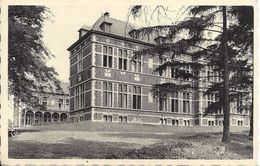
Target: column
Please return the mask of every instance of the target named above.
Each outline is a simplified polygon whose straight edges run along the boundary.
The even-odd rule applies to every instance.
[[[35,124],[35,112],[33,112],[32,123],[33,127]]]

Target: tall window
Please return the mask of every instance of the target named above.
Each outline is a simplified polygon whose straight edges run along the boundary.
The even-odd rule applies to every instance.
[[[176,75],[176,69],[175,68],[171,68],[171,78],[177,78]]]
[[[103,82],[103,106],[110,107],[112,107],[112,83],[107,82]]]
[[[81,72],[83,69],[83,54],[81,50],[78,54],[78,65],[77,63],[78,67],[77,65],[78,69],[78,72]]]
[[[69,99],[66,99],[66,106],[69,106]]]
[[[159,64],[162,65],[165,63],[166,63],[166,58],[159,58]],[[166,77],[166,70],[162,70],[164,71],[159,71],[159,76],[163,76]]]
[[[141,87],[135,86],[133,86],[133,109],[141,109]]]
[[[139,57],[135,57],[137,58],[133,60],[133,68],[134,72],[138,72],[141,73],[141,64],[142,66],[141,60],[141,56],[137,56]]]
[[[187,73],[191,73],[190,68],[190,66],[185,66],[184,68],[184,72]],[[191,79],[187,77],[186,79],[185,77],[185,80],[189,80]]]
[[[184,92],[183,95],[183,113],[190,113],[190,93],[186,92]]]
[[[103,46],[103,66],[106,67],[112,68],[112,58],[113,60],[112,56],[113,52],[113,48],[111,47]]]
[[[80,87],[80,106],[79,104],[80,108],[81,109],[85,107],[85,102],[84,104],[85,98],[85,93],[84,95],[85,89],[85,88],[84,84],[81,84]]]
[[[207,104],[208,108],[213,102],[214,104],[214,94],[208,94],[207,97]]]
[[[75,104],[74,106],[75,110],[81,109],[85,107],[85,102],[84,102],[85,100],[85,96],[84,92],[85,92],[84,84],[82,84],[78,86],[74,89],[75,91],[74,90],[75,98]]]
[[[159,111],[167,111],[167,98],[165,97],[160,97],[159,100]]]
[[[118,63],[119,69],[123,70],[127,70],[127,59],[128,55],[127,54],[127,50],[125,50],[119,49],[119,60],[118,61],[119,65]]]
[[[79,86],[78,86],[74,88],[75,92],[74,91],[75,95],[75,107],[74,105],[75,110],[78,110],[79,108]]]
[[[119,107],[122,108],[127,108],[127,85],[123,84],[119,84],[119,88],[118,97],[119,102],[117,103],[119,103]]]
[[[213,70],[214,70],[213,66],[207,66],[207,81],[214,81],[214,74]]]
[[[178,96],[178,92],[174,92],[172,97],[173,97],[171,101],[172,101],[171,110],[173,112],[179,112],[179,107],[178,109],[179,105]]]

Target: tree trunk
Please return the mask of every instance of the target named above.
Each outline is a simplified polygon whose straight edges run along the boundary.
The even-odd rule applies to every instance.
[[[229,60],[228,56],[227,37],[227,19],[226,10],[226,6],[224,6],[222,7],[223,13],[223,38],[222,43],[223,49],[224,67],[223,75],[224,79],[224,91],[223,98],[224,104],[223,106],[224,118],[223,133],[222,142],[230,142],[230,110],[229,91],[229,73],[230,75],[229,68]]]
[[[249,131],[249,136],[253,136],[253,126],[255,125],[253,124],[253,103],[251,105],[250,111],[251,111],[251,117],[250,117],[250,131]],[[253,102],[253,101],[252,101]]]

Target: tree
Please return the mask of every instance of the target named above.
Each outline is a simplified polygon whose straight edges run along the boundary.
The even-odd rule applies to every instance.
[[[248,79],[248,73],[252,72],[252,68],[248,67],[248,60],[252,59],[253,19],[253,11],[252,7],[246,7],[207,6],[193,6],[187,8],[190,16],[176,24],[155,26],[142,28],[131,31],[130,35],[137,38],[146,35],[150,35],[156,33],[157,35],[164,34],[162,38],[162,42],[153,47],[135,52],[135,56],[146,55],[161,56],[167,53],[170,55],[172,62],[166,62],[155,70],[162,71],[169,67],[177,71],[177,76],[187,80],[187,78],[200,79],[198,73],[198,72],[203,70],[203,66],[215,66],[214,71],[222,78],[221,82],[211,84],[205,94],[216,93],[220,100],[209,105],[205,113],[213,112],[223,108],[224,115],[224,121],[222,142],[230,142],[230,121],[230,101],[234,101],[237,96],[250,93],[248,90],[252,84],[252,80]],[[178,85],[171,83],[167,83],[165,84],[158,84],[153,86],[153,91],[157,96],[166,94],[178,90],[176,89],[195,88],[199,89],[201,87],[192,87],[192,85]],[[204,58],[204,63],[198,63],[197,61],[190,63],[176,62],[175,56],[179,54],[191,55],[196,59]],[[135,15],[141,14],[140,13],[142,6],[133,6],[131,12]],[[216,37],[206,38],[205,32],[210,32],[214,33]],[[193,70],[193,73],[187,73],[183,69],[189,65]],[[247,40],[237,40],[236,36],[240,34],[242,35],[239,39],[243,38]],[[238,59],[240,55],[245,59]],[[182,35],[181,38],[177,39],[178,35]],[[245,82],[250,83],[246,86]],[[242,55],[246,53],[247,57]],[[246,17],[250,17],[247,21]],[[243,25],[243,29],[239,27]],[[209,77],[215,77],[214,75]],[[241,82],[235,82],[239,80]]]
[[[15,101],[25,103],[30,105],[33,104],[33,98],[37,98],[34,92],[42,92],[46,88],[56,87],[60,89],[59,81],[57,78],[57,74],[53,67],[48,67],[46,64],[46,59],[54,57],[43,42],[42,37],[42,29],[44,21],[47,19],[50,13],[46,7],[42,6],[9,6],[8,19],[8,51],[8,64],[9,86],[9,94],[14,96]]]

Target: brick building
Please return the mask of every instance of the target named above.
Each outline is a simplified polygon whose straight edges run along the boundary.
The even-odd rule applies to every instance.
[[[13,112],[13,119],[11,120],[13,128],[14,127],[30,126],[35,125],[43,125],[55,123],[62,123],[67,122],[69,115],[69,84],[67,83],[63,83],[62,81],[61,86],[62,90],[55,90],[54,92],[47,89],[46,90],[45,88],[43,93],[37,93],[36,95],[38,96],[39,100],[37,100],[34,106],[30,107],[24,104],[19,104],[11,99],[10,97],[9,101],[9,104],[10,108]]]
[[[217,96],[213,94],[204,96],[202,91],[193,91],[191,90],[179,91],[169,95],[165,98],[154,98],[151,89],[152,85],[156,83],[163,83],[172,82],[179,84],[190,82],[195,86],[201,86],[206,88],[211,81],[219,81],[218,78],[214,78],[206,77],[206,79],[197,81],[176,79],[172,70],[168,69],[161,73],[155,73],[154,69],[165,62],[170,59],[147,56],[143,56],[135,60],[132,59],[133,52],[140,49],[150,47],[160,41],[160,36],[156,36],[154,40],[144,38],[141,40],[134,39],[127,33],[134,29],[131,24],[118,20],[109,17],[109,12],[100,17],[92,27],[86,26],[79,29],[79,39],[67,49],[70,53],[70,120],[76,122],[86,120],[101,122],[130,123],[156,124],[189,126],[197,125],[206,126],[223,125],[223,113],[221,110],[216,114],[209,115],[204,117],[203,115],[207,105],[216,100]],[[231,104],[231,125],[234,126],[238,125],[249,126],[249,111],[241,111],[236,108],[237,104],[241,104],[242,100]],[[180,55],[177,59],[188,62],[194,60],[192,56]],[[207,76],[213,72],[213,67],[207,67],[205,71],[199,74]],[[188,73],[191,68],[187,68]]]

